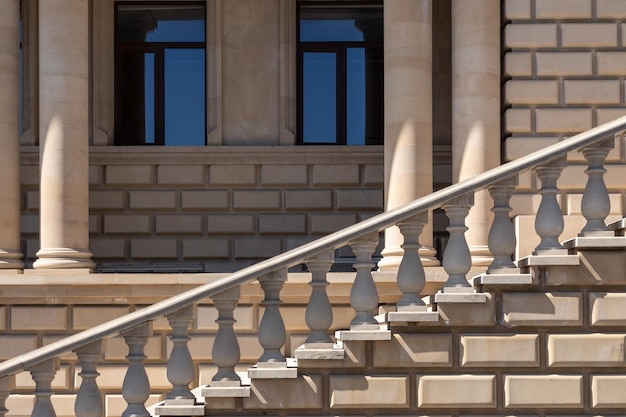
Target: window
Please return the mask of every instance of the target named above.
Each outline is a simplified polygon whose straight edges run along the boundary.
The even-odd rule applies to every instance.
[[[383,9],[381,2],[325,2],[301,1],[298,6],[298,144],[327,144],[360,145],[383,144]]]
[[[205,8],[204,3],[193,2],[170,4],[137,3],[116,3],[115,60],[115,136],[117,145],[176,145],[197,146],[205,144]]]

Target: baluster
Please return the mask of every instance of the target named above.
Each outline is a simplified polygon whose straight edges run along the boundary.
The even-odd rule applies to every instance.
[[[420,247],[419,238],[424,226],[428,223],[428,213],[424,212],[412,217],[397,224],[404,238],[404,242],[401,246],[404,252],[399,268],[397,276],[397,283],[398,287],[402,293],[402,298],[398,301],[396,311],[426,311],[426,305],[422,300],[420,294],[424,287],[426,282],[424,269],[420,258],[419,251]]]
[[[494,214],[494,219],[488,237],[488,246],[490,251],[494,258],[487,270],[488,274],[502,273],[519,272],[512,259],[516,244],[515,233],[514,227],[508,215],[512,210],[510,202],[513,192],[518,183],[517,176],[500,182],[494,185],[489,187],[489,192],[494,202],[494,206],[491,210]]]
[[[104,408],[101,394],[95,379],[100,375],[97,371],[97,363],[102,359],[103,343],[102,339],[74,350],[77,355],[81,367],[81,371],[78,375],[82,378],[82,380],[76,399],[74,408],[76,417],[102,417]]]
[[[353,265],[356,270],[356,276],[350,294],[350,301],[351,305],[356,312],[355,317],[350,324],[350,330],[380,330],[380,325],[372,314],[378,305],[378,292],[371,271],[374,266],[372,260],[372,256],[379,242],[379,234],[375,232],[355,240],[349,243],[356,258],[355,264]]]
[[[279,310],[280,302],[280,292],[287,277],[286,269],[269,273],[263,276],[258,279],[265,295],[264,299],[261,303],[265,309],[262,319],[259,325],[259,342],[265,351],[259,359],[258,366],[269,365],[274,363],[286,366],[286,358],[280,351],[286,340],[286,332],[283,320]]]
[[[56,417],[56,413],[53,407],[51,400],[52,393],[51,385],[57,371],[60,367],[60,363],[59,358],[53,358],[28,368],[35,383],[35,390],[34,394],[36,398],[34,407],[32,411],[32,417]]]
[[[588,167],[585,172],[588,176],[588,180],[583,195],[581,206],[581,210],[583,215],[587,221],[579,236],[583,237],[594,236],[613,236],[614,232],[609,229],[605,223],[606,218],[610,212],[610,202],[608,192],[603,177],[606,172],[604,166],[604,162],[610,151],[614,146],[614,139],[609,139],[583,149],[582,152],[588,164]]]
[[[556,185],[562,171],[566,164],[566,159],[562,158],[535,169],[538,177],[541,182],[541,188],[539,192],[541,195],[541,202],[536,215],[535,224],[535,229],[541,240],[539,245],[535,249],[533,255],[554,255],[567,254],[567,250],[559,243],[558,238],[564,230],[564,222],[562,213],[556,197],[559,191]]]
[[[333,318],[332,308],[327,293],[326,288],[329,284],[327,280],[327,275],[334,261],[334,251],[328,251],[305,261],[312,276],[310,284],[312,288],[310,298],[306,308],[305,317],[306,323],[310,330],[310,334],[305,341],[305,347],[309,344],[334,344],[328,333],[329,329],[332,324]]]
[[[170,339],[173,345],[167,367],[167,377],[172,386],[172,390],[166,395],[166,404],[168,404],[168,400],[182,400],[187,399],[192,400],[191,404],[195,403],[195,397],[190,391],[189,386],[193,380],[195,370],[192,358],[188,348],[188,342],[190,339],[188,335],[188,330],[193,320],[193,305],[188,305],[168,315],[167,319],[172,331]]]
[[[149,417],[149,413],[145,407],[145,403],[150,394],[150,389],[149,380],[144,366],[144,362],[147,357],[144,353],[144,348],[149,338],[152,334],[152,322],[146,322],[121,333],[129,349],[129,353],[126,357],[129,363],[126,375],[123,382],[122,389],[122,396],[128,405],[121,417]]]
[[[237,387],[241,386],[241,380],[235,371],[235,366],[239,363],[240,357],[240,349],[238,341],[234,331],[234,311],[237,305],[239,298],[239,286],[214,295],[212,298],[215,306],[218,312],[218,317],[216,321],[218,325],[218,330],[212,352],[213,361],[218,368],[218,371],[212,379],[211,387]]]
[[[448,288],[458,288],[471,287],[466,276],[470,270],[472,265],[472,261],[470,251],[465,237],[465,233],[468,229],[465,224],[465,220],[473,203],[474,198],[473,194],[469,194],[462,197],[447,202],[443,207],[449,220],[449,225],[446,230],[449,232],[449,239],[444,253],[443,262],[443,267],[448,275],[448,279],[444,285],[444,291]]]
[[[11,392],[15,387],[15,375],[7,375],[7,376],[0,378],[0,417],[4,417],[7,413],[9,411],[6,407],[6,401],[9,396]]]

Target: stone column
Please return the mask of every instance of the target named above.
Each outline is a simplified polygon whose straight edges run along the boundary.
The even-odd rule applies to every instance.
[[[385,209],[389,210],[403,205],[432,192],[433,175],[432,162],[432,0],[384,0],[384,77],[385,89],[384,96],[385,104],[384,149],[385,177]],[[381,270],[398,268],[403,254],[402,248],[403,238],[398,228],[394,227],[385,231],[385,248],[383,252],[384,259],[378,264]],[[425,266],[438,265],[432,249],[432,225],[427,225],[420,238],[423,246],[420,250],[420,255]]]
[[[455,0],[451,2],[452,52],[452,152],[453,182],[465,180],[501,164],[500,163],[500,0]],[[492,260],[487,244],[489,231],[493,216],[490,210],[491,202],[489,193],[485,190],[475,194],[475,205],[471,210],[467,219],[468,230],[466,237],[471,252],[473,265],[478,266],[489,265]]]
[[[2,189],[2,197],[0,201],[0,271],[20,269],[24,267],[20,250],[20,185],[19,174],[20,160],[19,137],[20,133],[19,118],[19,108],[20,104],[19,95],[19,52],[20,0],[5,0],[0,8],[0,150],[0,182]]]
[[[40,234],[41,248],[37,254],[38,260],[33,264],[36,269],[94,268],[88,248],[88,49],[88,2],[84,0],[39,0],[39,49],[40,151],[41,229]]]

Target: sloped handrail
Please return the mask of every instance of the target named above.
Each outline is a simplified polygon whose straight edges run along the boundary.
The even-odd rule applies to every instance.
[[[626,116],[625,116],[574,136],[568,139],[492,169],[486,172],[420,198],[406,205],[390,210],[291,250],[237,271],[217,281],[205,284],[116,319],[107,322],[0,363],[0,377],[10,375],[47,360],[93,342],[132,328],[140,324],[171,313],[185,306],[254,280],[267,273],[292,266],[323,251],[338,248],[361,236],[385,229],[406,218],[439,206],[446,202],[510,177],[526,170],[559,158],[569,153],[591,145],[626,129]]]

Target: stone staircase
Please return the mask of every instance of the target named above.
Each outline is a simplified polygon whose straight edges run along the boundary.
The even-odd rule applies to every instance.
[[[626,219],[605,225],[609,209],[608,193],[603,180],[604,160],[612,146],[613,135],[626,129],[626,118],[622,118],[423,198],[214,281],[0,363],[0,417],[13,414],[4,405],[14,392],[16,374],[28,370],[34,382],[32,416],[56,417],[51,388],[61,360],[72,351],[76,356],[82,382],[76,396],[74,415],[81,417],[99,417],[105,413],[97,380],[106,340],[119,335],[128,347],[121,394],[127,406],[121,416],[264,415],[364,415],[368,416],[419,415],[616,415],[626,407],[626,362],[624,354],[626,315]],[[512,262],[516,239],[509,215],[518,172],[533,168],[541,185],[535,230],[541,241],[532,255]],[[588,164],[588,182],[581,207],[587,224],[574,239],[559,243],[564,222],[557,198],[557,182],[567,154],[580,148]],[[484,273],[471,278],[472,260],[464,234],[475,191],[486,187],[495,202],[488,244],[494,260]],[[217,328],[210,360],[217,370],[208,384],[190,389],[198,370],[190,349],[190,326],[194,322],[195,304],[210,297],[217,314]],[[298,348],[286,352],[288,311],[281,308],[289,267],[305,262],[309,271],[311,291],[307,300],[304,320],[308,330]],[[253,366],[241,365],[240,341],[234,326],[240,291],[252,282],[259,282],[262,315],[257,335],[262,352]],[[394,279],[401,296],[382,303],[372,256],[379,241],[379,231],[396,224],[404,237],[404,256]],[[332,336],[333,310],[328,277],[335,249],[348,244],[356,256],[349,300],[352,321]],[[444,281],[434,289],[429,283],[431,269],[422,267],[419,238],[431,209],[442,206],[449,220],[449,238],[443,260]],[[167,367],[168,390],[161,403],[145,408],[151,392],[145,349],[156,319],[166,317],[172,346]]]

